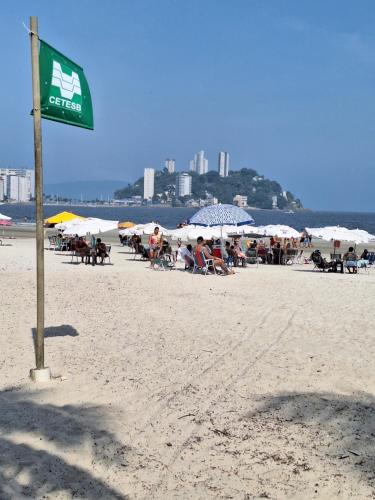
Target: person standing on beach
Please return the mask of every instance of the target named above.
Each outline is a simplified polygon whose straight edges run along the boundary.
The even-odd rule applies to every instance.
[[[159,227],[155,226],[153,233],[151,234],[149,238],[150,256],[150,267],[154,269],[155,261],[157,257],[160,250],[163,239],[162,238],[162,233],[159,233]]]

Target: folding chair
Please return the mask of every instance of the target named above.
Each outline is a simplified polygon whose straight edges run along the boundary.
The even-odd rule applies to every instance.
[[[199,252],[199,259],[197,259],[197,255],[194,251],[193,259],[194,257],[194,264],[193,273],[195,273],[199,271],[202,271],[205,275],[209,274],[209,271],[210,266],[213,270],[213,274],[216,274],[216,270],[214,264],[214,260],[212,259],[206,259],[206,258],[203,252]]]

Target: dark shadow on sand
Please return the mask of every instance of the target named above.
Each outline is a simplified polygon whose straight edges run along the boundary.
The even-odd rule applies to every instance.
[[[280,455],[293,443],[292,449],[296,450],[299,435],[305,433],[310,439],[310,443],[306,445],[306,437],[302,444],[306,457],[312,456],[319,457],[322,463],[329,465],[330,471],[337,470],[339,476],[345,477],[348,472],[362,482],[366,482],[375,492],[375,399],[372,394],[360,393],[350,396],[331,393],[297,393],[293,392],[272,396],[263,396],[261,404],[256,411],[248,412],[242,419],[254,432],[262,431],[269,435],[269,442],[278,443]],[[327,470],[327,477],[331,474]]]
[[[55,493],[65,496],[96,500],[100,498],[111,500],[127,498],[115,490],[115,486],[107,484],[90,472],[93,467],[85,468],[81,466],[79,449],[91,450],[93,464],[98,462],[102,467],[112,468],[114,472],[127,465],[127,456],[130,449],[118,441],[115,435],[105,429],[107,416],[104,408],[99,406],[79,405],[71,405],[59,406],[33,401],[34,394],[14,388],[0,392],[0,499],[7,500],[18,498],[54,498]],[[63,453],[74,451],[74,459],[68,462]],[[15,442],[11,436],[15,433],[21,433],[22,441]],[[60,452],[55,454],[51,449],[51,443]]]

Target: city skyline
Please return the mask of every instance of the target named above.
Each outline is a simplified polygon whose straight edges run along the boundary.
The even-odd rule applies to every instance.
[[[14,168],[0,168],[0,201],[25,202],[30,201],[35,195],[35,187],[34,170],[30,169]]]

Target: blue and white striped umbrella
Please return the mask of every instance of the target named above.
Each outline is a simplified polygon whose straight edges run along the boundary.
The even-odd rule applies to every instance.
[[[254,219],[246,211],[239,207],[227,204],[218,204],[216,205],[208,206],[201,209],[190,218],[189,223],[190,224],[205,226],[213,226],[232,225],[239,226],[247,224],[254,224]]]

